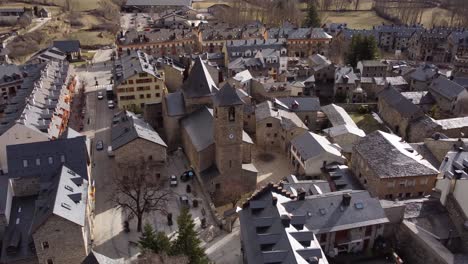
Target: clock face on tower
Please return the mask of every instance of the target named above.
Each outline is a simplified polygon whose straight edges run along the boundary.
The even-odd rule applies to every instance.
[[[235,134],[231,133],[228,135],[229,139],[232,139],[230,140],[234,139],[234,135]]]

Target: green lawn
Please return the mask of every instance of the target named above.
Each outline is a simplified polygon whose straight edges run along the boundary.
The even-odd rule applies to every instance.
[[[377,122],[373,117],[371,114],[366,114],[350,113],[350,115],[353,120],[360,129],[361,129],[367,134],[371,133],[377,130],[387,131],[385,127]]]

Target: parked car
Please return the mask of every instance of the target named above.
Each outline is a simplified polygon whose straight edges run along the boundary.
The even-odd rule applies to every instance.
[[[189,171],[185,171],[180,177],[182,182],[186,182],[192,179],[195,175],[194,171],[192,170],[187,170]]]
[[[181,206],[187,207],[188,208],[190,207],[189,200],[188,196],[186,195],[182,195],[179,197],[180,203],[181,201]]]
[[[103,93],[102,92],[98,92],[97,98],[99,99],[97,100],[101,100],[105,97],[103,97]]]
[[[114,157],[115,155],[112,149],[112,146],[108,146],[107,151],[108,156],[110,157]]]
[[[170,186],[172,187],[176,187],[178,184],[177,177],[175,175],[171,175],[170,178]]]
[[[96,143],[96,150],[100,151],[103,150],[104,146],[103,142],[104,141],[100,140]]]
[[[114,106],[114,102],[111,100],[109,100],[108,102],[108,106],[111,110],[112,109],[116,106]]]

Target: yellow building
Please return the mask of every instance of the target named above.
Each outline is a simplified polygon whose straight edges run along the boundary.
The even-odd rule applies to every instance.
[[[162,102],[163,94],[166,93],[166,88],[164,82],[164,75],[162,72],[158,72],[155,67],[151,64],[150,60],[147,54],[141,51],[132,51],[121,56],[120,60],[115,64],[114,71],[114,77],[115,83],[114,92],[116,95],[117,104],[120,109],[124,109],[136,112],[143,112],[145,104],[158,104]]]

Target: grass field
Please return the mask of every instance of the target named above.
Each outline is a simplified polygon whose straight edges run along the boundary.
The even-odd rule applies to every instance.
[[[339,23],[347,23],[349,28],[362,29],[371,29],[373,25],[379,25],[383,23],[391,24],[391,22],[380,17],[373,11],[351,11],[349,12],[321,12],[323,22],[326,23],[330,22]]]

